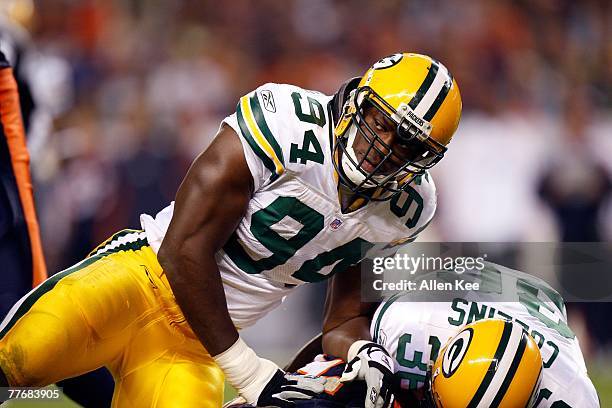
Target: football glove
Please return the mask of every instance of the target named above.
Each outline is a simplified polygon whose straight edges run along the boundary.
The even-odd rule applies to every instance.
[[[387,408],[393,405],[394,398],[393,391],[394,375],[397,371],[395,361],[382,346],[371,341],[359,340],[353,344],[349,350],[348,357],[349,360],[340,380],[342,382],[349,382],[355,380],[365,380],[367,387],[365,402],[365,408]]]
[[[302,375],[288,374],[279,369],[272,378],[265,386],[257,401],[257,407],[271,407],[290,408],[295,406],[295,401],[311,399],[324,392],[326,379],[323,377],[318,377]]]
[[[235,388],[246,403],[259,406],[291,407],[295,405],[293,401],[312,398],[316,395],[323,392],[325,387],[325,378],[291,375],[284,372],[272,361],[260,357],[240,338],[225,351],[212,357],[225,374],[227,381]]]

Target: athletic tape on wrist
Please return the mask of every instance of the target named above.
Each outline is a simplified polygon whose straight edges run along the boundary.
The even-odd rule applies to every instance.
[[[276,364],[268,360],[258,357],[256,353],[239,337],[237,341],[229,348],[225,351],[212,357],[225,374],[227,381],[251,404],[255,404],[262,390],[274,375],[279,368]]]

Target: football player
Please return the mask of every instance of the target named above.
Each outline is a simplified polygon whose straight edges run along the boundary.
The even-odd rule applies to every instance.
[[[461,293],[449,302],[415,302],[411,293],[392,297],[379,306],[372,320],[371,331],[374,340],[385,347],[397,360],[403,388],[418,389],[426,384],[428,362],[437,358],[441,347],[463,325],[486,318],[495,318],[513,321],[530,334],[540,349],[543,366],[542,379],[533,407],[599,407],[598,396],[589,378],[578,340],[568,325],[564,302],[560,294],[543,281],[533,276],[495,264],[486,262],[484,269],[464,273],[461,277],[480,283],[480,290]],[[491,406],[493,399],[499,402],[498,385],[503,383],[509,387],[506,392],[511,393],[514,382],[508,383],[497,377],[488,378],[484,369],[459,371],[450,379],[441,381],[449,383],[439,394],[443,400],[445,395],[447,400],[460,394],[467,399],[466,406]],[[423,279],[429,279],[434,275],[439,279],[451,278],[458,276],[453,272],[444,271],[423,275]],[[478,350],[486,360],[493,358],[493,348]],[[520,406],[517,399],[511,399],[508,394],[502,402],[508,402],[510,406]],[[435,390],[436,379],[435,366],[433,382]],[[515,381],[525,381],[526,377]]]
[[[391,401],[387,381],[396,366],[384,349],[371,341],[368,326],[368,305],[360,303],[358,262],[378,251],[376,243],[413,241],[431,220],[436,206],[435,186],[427,170],[441,160],[460,120],[461,100],[457,85],[445,66],[425,55],[398,53],[378,61],[362,77],[349,81],[333,97],[289,85],[265,84],[240,99],[236,112],[224,120],[212,144],[194,161],[172,204],[154,216],[142,215],[142,231],[126,230],[115,234],[74,267],[58,273],[20,300],[0,325],[0,380],[13,386],[43,385],[106,365],[116,378],[114,406],[221,406],[224,378],[251,404],[293,406],[293,397],[283,398],[282,389],[303,389],[295,394],[307,397],[322,387],[315,380],[296,383],[273,362],[260,358],[240,337],[238,331],[258,321],[297,286],[331,278],[326,307],[323,345],[327,352],[359,362],[347,375],[366,380],[369,389],[365,406],[382,407]]]
[[[495,406],[514,408],[533,407],[542,375],[542,358],[535,340],[518,324],[511,321],[498,319],[483,319],[465,326],[444,345],[433,365],[429,363],[425,386],[418,393],[411,390],[395,391],[394,407],[458,408],[475,407],[489,408]],[[322,353],[292,376],[296,382],[303,378],[315,377],[324,385],[325,391],[299,405],[304,408],[325,407],[363,407],[363,395],[366,391],[362,384],[355,382],[346,383],[346,364],[340,359]],[[249,408],[248,404],[239,398],[227,404],[225,408]]]
[[[421,297],[410,292],[397,294],[379,305],[371,321],[370,329],[372,338],[392,355],[398,363],[397,378],[403,391],[395,393],[402,406],[466,407],[565,407],[596,408],[600,406],[597,393],[588,375],[578,340],[567,324],[564,301],[556,291],[543,281],[530,275],[495,264],[486,262],[483,270],[462,273],[461,278],[480,283],[482,289],[457,293],[450,302],[423,302]],[[304,374],[330,377],[336,376],[344,361],[328,356],[318,356],[315,360],[298,371]],[[355,396],[346,391],[339,395],[336,381],[326,385],[326,395],[316,398],[337,403],[340,397],[353,401]],[[425,280],[435,278],[444,281],[458,277],[454,272],[442,271],[425,274],[421,278]],[[317,344],[314,340],[299,359],[316,353]]]

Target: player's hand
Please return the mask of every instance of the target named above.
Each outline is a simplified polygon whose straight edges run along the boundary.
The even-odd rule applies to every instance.
[[[294,401],[307,399],[311,399],[324,391],[326,379],[322,377],[303,376],[287,374],[271,361],[260,357],[239,337],[233,345],[223,352],[212,357],[225,374],[226,379],[238,392],[243,399],[245,403],[258,406],[295,407]]]
[[[365,408],[386,408],[393,405],[394,397],[392,390],[392,385],[394,381],[394,375],[397,371],[395,361],[384,348],[380,345],[370,341],[361,340],[354,343],[349,351],[349,360],[343,373],[341,379],[342,382],[349,382],[355,380],[365,380],[367,387],[367,391],[365,401]]]
[[[266,385],[259,397],[257,401],[257,406],[267,407],[269,406],[285,408],[286,407],[295,407],[295,401],[311,399],[322,393],[324,391],[326,379],[323,377],[317,377],[301,375],[288,374],[279,369]]]

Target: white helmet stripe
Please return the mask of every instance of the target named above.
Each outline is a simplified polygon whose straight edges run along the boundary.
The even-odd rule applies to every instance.
[[[512,330],[507,346],[504,353],[499,361],[494,375],[483,397],[478,405],[478,408],[491,408],[498,392],[501,388],[504,381],[510,375],[514,376],[514,372],[510,372],[516,356],[521,358],[525,347],[520,347],[521,342],[523,339],[523,329],[517,324],[511,324]],[[517,356],[520,351],[521,356]]]
[[[420,118],[424,118],[426,114],[434,104],[437,97],[446,85],[453,81],[452,80],[447,69],[444,65],[437,63],[438,67],[437,72],[432,84],[414,109],[414,111]]]

